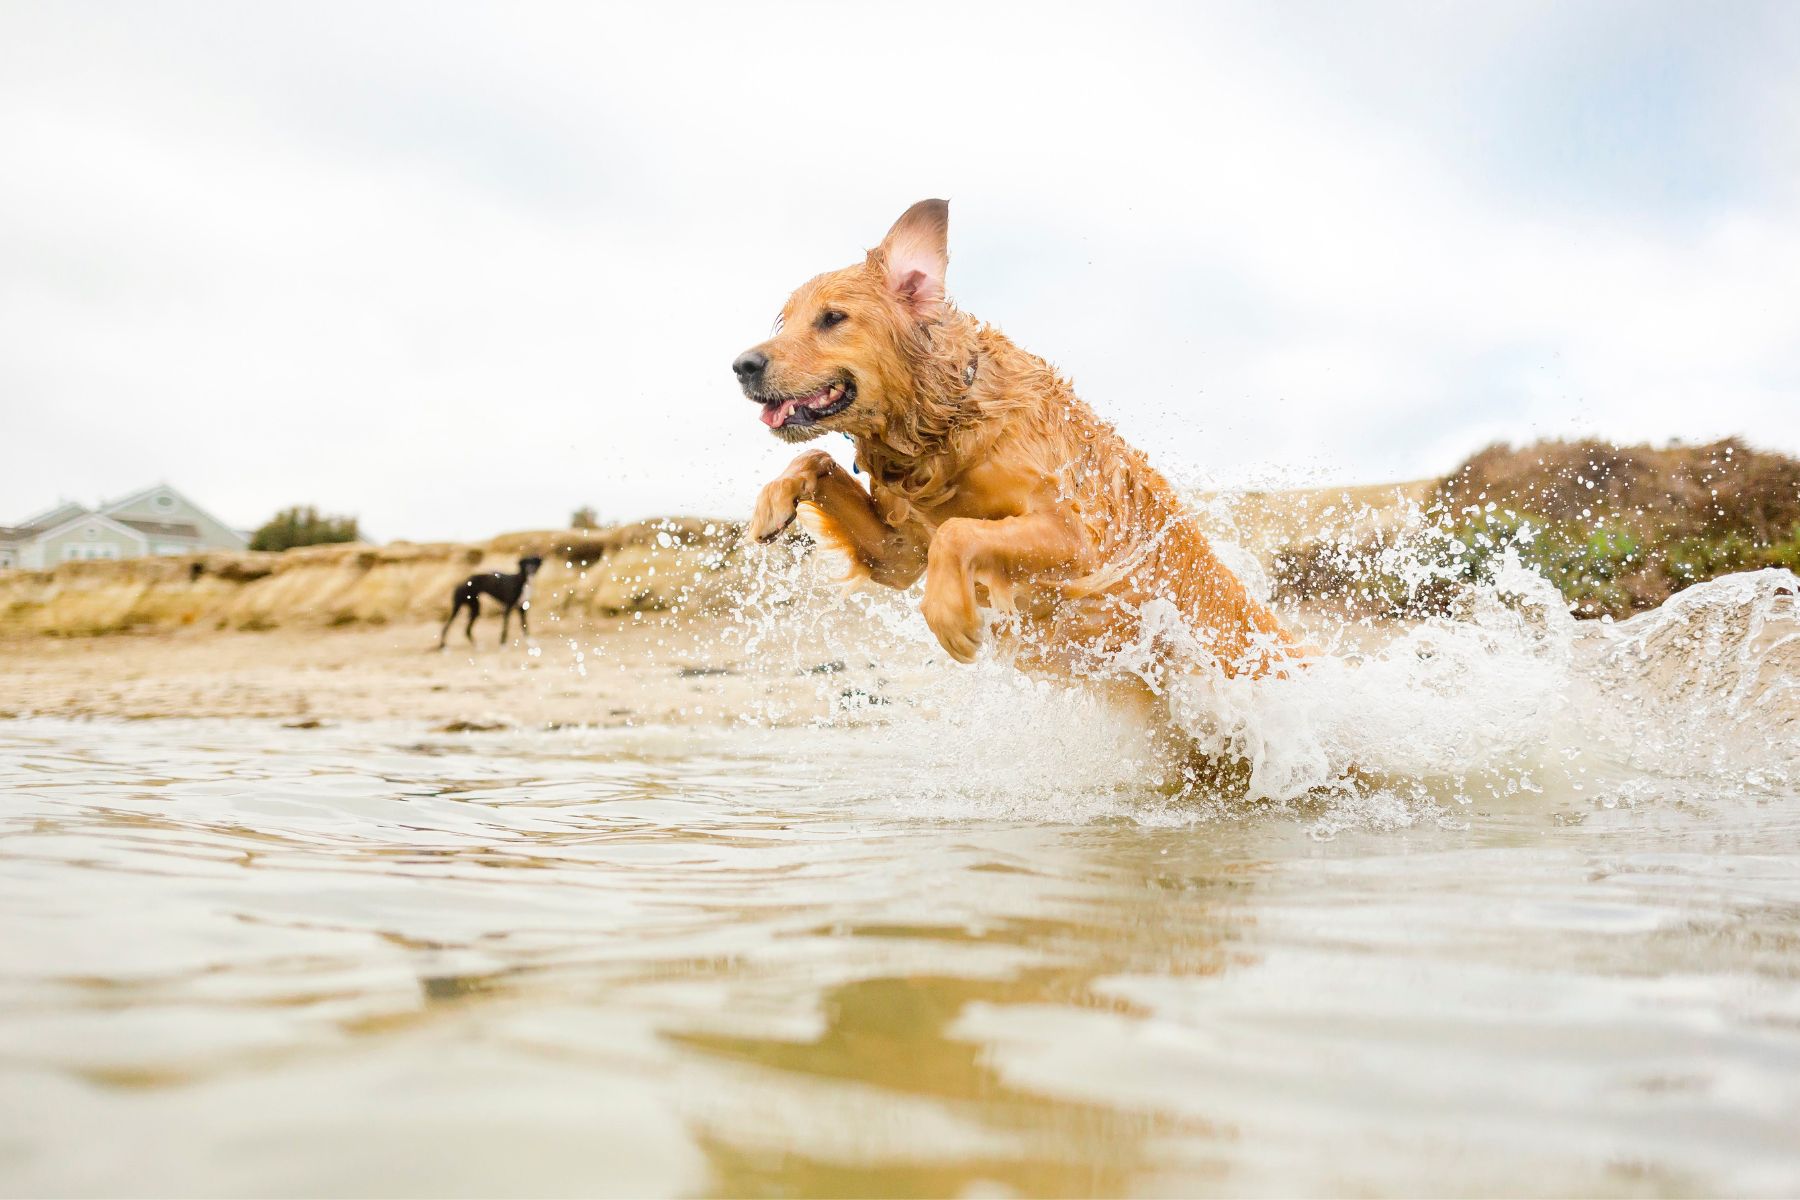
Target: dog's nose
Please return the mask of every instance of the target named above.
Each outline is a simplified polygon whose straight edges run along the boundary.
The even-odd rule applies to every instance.
[[[739,356],[733,363],[733,370],[741,382],[747,384],[752,382],[761,375],[768,365],[769,360],[767,355],[758,350],[750,350]]]

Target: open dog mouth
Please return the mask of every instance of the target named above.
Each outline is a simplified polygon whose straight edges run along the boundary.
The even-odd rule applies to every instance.
[[[759,419],[772,430],[811,425],[847,409],[855,399],[855,385],[853,380],[846,379],[828,384],[814,391],[801,395],[765,397],[753,396],[763,407]]]

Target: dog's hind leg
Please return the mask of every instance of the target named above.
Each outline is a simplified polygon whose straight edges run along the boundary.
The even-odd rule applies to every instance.
[[[467,601],[469,616],[465,631],[466,638],[473,646],[473,628],[480,609],[479,598],[472,596]]]
[[[445,650],[448,632],[462,609],[462,601],[460,597],[453,600],[452,609],[440,633],[439,650]]]

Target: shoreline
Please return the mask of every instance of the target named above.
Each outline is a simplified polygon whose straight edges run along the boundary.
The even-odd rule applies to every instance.
[[[732,617],[688,614],[565,627],[504,648],[496,647],[498,620],[477,626],[478,645],[436,650],[438,623],[417,622],[373,628],[155,631],[94,638],[8,637],[0,641],[0,717],[253,718],[285,722],[407,720],[441,732],[586,726],[604,728],[649,724],[727,726],[752,713],[761,724],[803,726],[863,697],[878,697],[934,668],[923,652],[916,663],[875,663],[856,654],[866,640],[849,621],[827,619],[751,656],[735,650]]]

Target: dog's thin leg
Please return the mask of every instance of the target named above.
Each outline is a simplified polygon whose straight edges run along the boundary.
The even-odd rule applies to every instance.
[[[460,600],[456,600],[448,617],[441,631],[439,650],[446,649],[447,635],[461,609],[462,605]]]
[[[466,637],[470,644],[474,644],[473,627],[479,612],[479,598],[471,597],[468,603],[469,613],[468,621],[465,630]]]
[[[499,645],[503,648],[508,644],[508,632],[510,619],[513,609],[511,605],[503,607],[502,629],[500,635]]]
[[[520,603],[519,612],[521,627],[521,635],[522,639],[529,640],[529,632],[527,619],[528,603]]]

